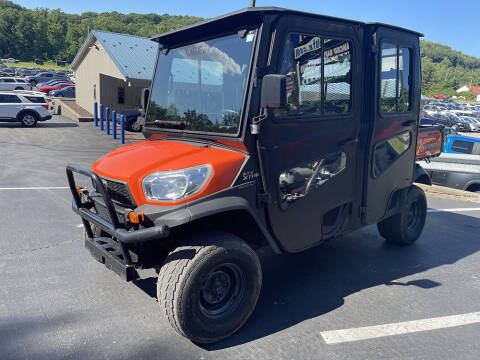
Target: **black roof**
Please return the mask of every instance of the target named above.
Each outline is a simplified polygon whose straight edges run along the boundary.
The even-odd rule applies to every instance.
[[[361,25],[384,26],[395,30],[406,31],[420,37],[424,36],[421,33],[411,30],[391,25],[376,22],[368,23],[341,18],[275,7],[249,7],[240,10],[209,19],[181,28],[154,36],[151,40],[158,42],[164,46],[169,47],[179,43],[187,42],[191,39],[212,35],[219,32],[219,29],[240,29],[250,25],[255,25],[261,23],[266,15],[281,15],[286,14],[318,18],[343,22],[348,24]]]

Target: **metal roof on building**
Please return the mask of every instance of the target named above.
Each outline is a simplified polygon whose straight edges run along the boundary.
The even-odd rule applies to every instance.
[[[77,53],[71,65],[71,69],[76,69],[81,62],[88,49],[95,43],[96,38],[99,42],[125,78],[148,80],[152,80],[157,52],[158,44],[150,39],[131,35],[115,33],[97,30],[92,30],[80,49]]]

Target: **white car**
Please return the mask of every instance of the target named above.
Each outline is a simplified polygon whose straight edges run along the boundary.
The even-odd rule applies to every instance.
[[[24,92],[18,92],[0,91],[0,122],[19,122],[26,127],[32,127],[36,125],[38,121],[45,121],[52,118],[45,96],[41,96]]]
[[[19,90],[29,90],[31,89],[30,84],[26,81],[28,80],[18,78],[10,77],[2,77],[4,78],[0,78],[0,91]]]

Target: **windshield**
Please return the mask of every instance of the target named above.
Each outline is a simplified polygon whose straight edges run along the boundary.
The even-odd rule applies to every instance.
[[[236,34],[197,43],[170,50],[165,56],[163,50],[159,56],[145,123],[146,127],[161,129],[179,129],[187,131],[234,134],[239,132],[240,115],[250,64],[255,31],[250,31],[242,38]]]

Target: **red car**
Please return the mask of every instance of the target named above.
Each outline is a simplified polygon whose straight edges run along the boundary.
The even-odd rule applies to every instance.
[[[74,86],[74,84],[72,83],[60,83],[53,86],[42,86],[38,89],[40,92],[44,92],[47,93],[52,90],[58,90],[68,86]]]

